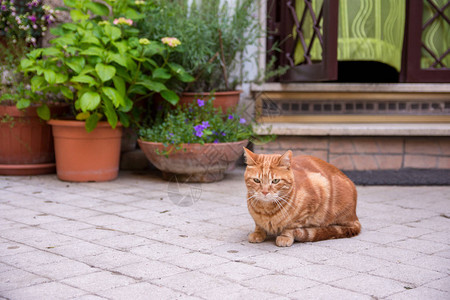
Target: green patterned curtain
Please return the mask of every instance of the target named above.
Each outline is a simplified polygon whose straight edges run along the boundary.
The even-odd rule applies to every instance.
[[[338,48],[337,52],[339,61],[377,61],[390,65],[400,72],[405,19],[405,0],[339,0],[339,9]],[[304,29],[305,39],[308,45],[312,35],[312,18],[308,15]],[[319,42],[316,37],[311,53],[313,60],[321,60],[321,48]],[[302,63],[304,59],[304,53],[301,44],[297,45],[294,57],[296,65]],[[303,0],[296,0],[297,17],[301,18],[305,4]],[[314,9],[318,14],[324,0],[315,0],[313,4]]]
[[[450,26],[446,21],[446,20],[439,16],[429,25],[425,29],[422,34],[422,41],[434,54],[438,59],[449,49],[450,43]],[[421,68],[424,69],[430,68],[435,62],[435,60],[429,52],[422,48]],[[428,1],[424,1],[423,12],[423,24],[425,24],[437,11],[430,5]],[[450,68],[450,54],[448,54],[443,58],[442,63],[445,65],[437,64],[434,68],[440,68],[444,67]],[[434,0],[435,5],[441,9],[447,2],[447,0]],[[450,19],[450,6],[443,13]]]

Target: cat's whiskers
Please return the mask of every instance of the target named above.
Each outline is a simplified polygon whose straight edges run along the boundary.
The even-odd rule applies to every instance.
[[[277,199],[275,198],[274,200],[277,205],[279,208],[284,217],[284,218],[288,218],[287,217],[285,210],[285,209]]]
[[[278,197],[276,201],[278,201],[282,207],[285,212],[285,218],[289,218],[287,217],[291,215],[291,213],[289,212],[289,208],[280,201],[282,201],[287,203],[284,199],[280,198],[279,199]],[[292,208],[293,206],[288,203]]]
[[[256,198],[256,195],[251,195],[253,196],[247,197],[247,201],[248,200]]]
[[[277,196],[277,199],[281,200],[286,202],[287,204],[292,206],[292,205],[289,200],[291,199],[289,197]]]
[[[295,209],[295,207],[288,201],[284,198],[280,196],[278,196],[277,200],[281,200],[282,201],[288,205],[292,208]]]
[[[247,200],[249,200],[251,205],[254,206],[255,206],[258,201],[259,201],[256,196],[257,195],[253,195],[247,198]]]

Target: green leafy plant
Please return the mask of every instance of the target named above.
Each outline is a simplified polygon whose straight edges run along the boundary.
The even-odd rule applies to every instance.
[[[40,102],[40,95],[30,92],[30,83],[17,69],[20,65],[20,61],[30,51],[40,44],[42,38],[48,30],[48,26],[56,20],[56,15],[54,10],[47,5],[43,5],[41,0],[20,1],[0,0],[0,102],[1,105],[15,105],[21,109]]]
[[[246,76],[242,68],[244,63],[253,58],[245,58],[244,54],[249,46],[257,44],[258,38],[262,36],[263,31],[256,17],[256,1],[250,0],[241,0],[235,1],[234,5],[230,5],[228,1],[212,0],[204,1],[173,0],[169,1],[163,0],[152,0],[136,8],[146,17],[137,21],[137,27],[150,39],[159,39],[167,35],[177,36],[182,43],[180,52],[173,55],[172,60],[182,66],[195,77],[196,81],[182,87],[186,90],[197,92],[235,90],[237,85],[243,83]]]
[[[139,133],[141,139],[145,141],[158,142],[163,143],[166,148],[166,150],[159,154],[167,155],[173,151],[175,151],[183,149],[183,144],[197,143],[201,144],[210,143],[219,143],[234,142],[249,139],[253,141],[262,139],[254,133],[252,122],[242,117],[240,113],[232,112],[223,113],[220,108],[213,107],[213,99],[206,101],[199,99],[196,102],[186,105],[178,107],[172,110],[167,110],[160,108],[158,117],[152,125],[141,129]]]
[[[29,48],[24,41],[19,41],[15,49],[6,45],[0,44],[0,53],[3,53],[0,57],[0,95],[7,93],[13,93],[16,87],[19,83],[24,81],[21,75],[15,71],[20,65],[20,60],[24,57],[27,52]],[[4,98],[3,98],[3,100],[9,100]]]
[[[0,53],[4,54],[0,58],[0,105],[15,105],[19,109],[23,109],[33,105],[37,106],[37,111],[41,111],[42,93],[35,92],[31,91],[29,78],[24,77],[22,73],[18,72],[17,69],[20,65],[21,60],[33,47],[22,41],[18,41],[15,45],[16,47],[14,48],[0,44]],[[50,94],[46,96],[45,100],[49,102],[53,102],[58,101],[54,96]],[[41,112],[44,114],[47,112]]]
[[[154,93],[160,93],[163,98],[172,104],[176,104],[180,98],[170,88],[172,80],[188,82],[194,80],[180,65],[170,62],[170,55],[177,48],[159,41],[151,41],[145,38],[138,38],[139,31],[132,27],[134,20],[123,17],[108,21],[100,18],[110,16],[109,7],[97,1],[85,0],[78,1],[65,0],[65,4],[70,7],[70,14],[72,22],[63,24],[51,31],[57,37],[50,41],[52,47],[36,49],[27,54],[27,58],[21,61],[21,70],[31,76],[31,88],[33,92],[60,93],[72,106],[76,119],[86,121],[86,130],[91,132],[104,117],[114,129],[119,121],[126,127],[130,125],[130,113],[137,98],[150,96]],[[120,10],[133,14],[127,6],[121,6]],[[114,7],[115,1],[104,1]],[[49,109],[44,102],[42,112]],[[39,117],[46,119],[47,114],[43,113]],[[113,11],[112,16],[118,16]]]
[[[42,95],[41,93],[36,93],[31,91],[29,87],[25,83],[21,82],[15,85],[14,88],[6,89],[4,93],[0,97],[0,102],[5,103],[10,105],[15,104],[18,109],[24,109],[28,107],[32,104],[38,103],[41,101]],[[38,114],[42,115],[44,119],[50,118],[50,111],[46,109],[41,106],[38,106],[37,109]]]

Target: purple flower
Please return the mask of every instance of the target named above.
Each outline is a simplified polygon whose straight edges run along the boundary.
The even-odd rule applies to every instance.
[[[226,133],[224,132],[222,132],[222,136],[226,136]]]
[[[247,121],[243,118],[241,118],[239,122],[241,123],[239,124],[245,124],[246,122]]]
[[[166,138],[169,140],[171,144],[175,144],[175,141],[172,139],[170,138],[173,138],[174,134],[172,133],[168,133],[169,137]]]
[[[208,121],[203,121],[202,124],[201,124],[194,126],[195,134],[198,137],[202,137],[203,135],[203,130],[204,130],[208,127],[210,126]]]
[[[218,139],[216,139],[215,138],[214,143],[219,143]]]
[[[233,115],[229,115],[228,118],[229,120],[230,118],[230,120],[234,118]]]
[[[203,130],[205,129],[203,125],[201,124],[194,126],[195,134],[198,137],[202,137],[203,135]]]
[[[205,105],[205,101],[200,99],[197,99],[197,102],[199,107],[203,107]]]
[[[29,16],[28,17],[29,21],[30,19],[34,24],[36,21],[36,17],[33,15]]]
[[[40,1],[38,0],[34,0],[27,3],[28,8],[32,9],[30,8],[34,7],[38,7]],[[13,2],[12,0],[11,3]]]
[[[2,11],[6,11],[7,9],[6,5],[2,5],[1,7]]]

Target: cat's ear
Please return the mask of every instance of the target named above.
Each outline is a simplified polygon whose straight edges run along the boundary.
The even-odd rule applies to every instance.
[[[293,155],[291,150],[289,150],[281,156],[279,160],[279,166],[288,168],[289,169],[291,165],[292,158],[292,154]]]
[[[252,152],[246,148],[244,147],[245,154],[246,160],[247,165],[252,166],[256,165],[257,158],[257,154],[256,154]]]

